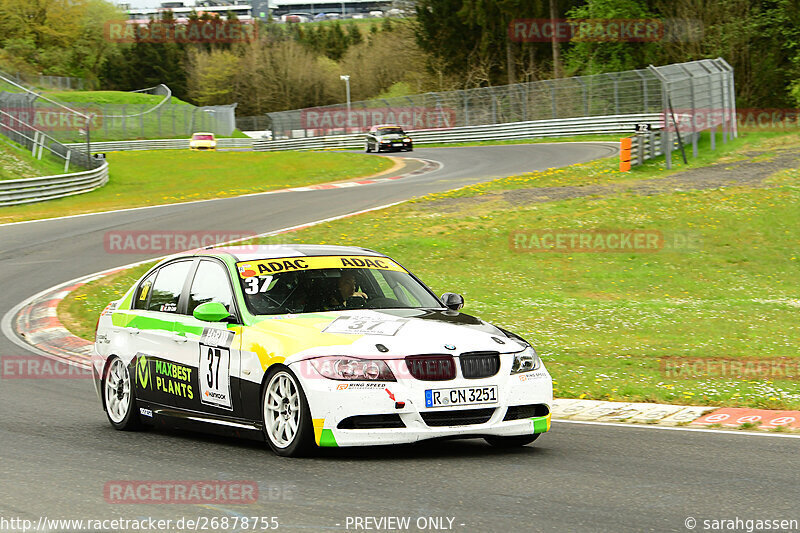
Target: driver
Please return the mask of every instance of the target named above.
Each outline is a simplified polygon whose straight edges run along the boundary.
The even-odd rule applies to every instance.
[[[351,270],[343,270],[337,284],[337,289],[334,294],[332,300],[331,305],[340,306],[346,306],[348,298],[354,297],[359,297],[365,300],[368,298],[365,293],[357,289],[355,272]]]

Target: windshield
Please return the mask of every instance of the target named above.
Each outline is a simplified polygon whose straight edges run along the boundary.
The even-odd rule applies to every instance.
[[[378,131],[379,136],[380,135],[395,134],[403,135],[404,133],[401,127],[387,127],[385,128],[379,128]]]
[[[395,262],[385,257],[357,256],[322,256],[318,257],[298,257],[241,262],[237,264],[243,291],[248,308],[255,315],[271,315],[291,313],[302,313],[349,309],[443,308],[442,304],[429,290]]]
[[[214,140],[214,136],[211,134],[194,134],[192,138],[194,140]]]

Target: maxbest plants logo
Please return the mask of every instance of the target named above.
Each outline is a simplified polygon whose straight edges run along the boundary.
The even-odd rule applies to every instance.
[[[183,20],[173,21],[152,21],[145,23],[126,20],[107,21],[104,29],[105,37],[108,41],[118,43],[168,43],[197,44],[253,42],[257,39],[258,28],[257,24],[245,21],[215,19],[211,20]]]
[[[142,354],[138,354],[136,367],[137,381],[141,388],[152,388],[152,383],[151,379],[149,362],[146,356]]]
[[[542,253],[635,253],[678,252],[695,252],[701,249],[702,239],[699,233],[690,231],[670,232],[663,232],[659,230],[637,229],[529,229],[509,232],[509,245],[511,250],[515,252]]]

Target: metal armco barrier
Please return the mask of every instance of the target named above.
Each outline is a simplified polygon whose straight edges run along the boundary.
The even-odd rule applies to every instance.
[[[30,203],[59,198],[84,193],[105,185],[108,181],[108,163],[104,162],[101,166],[92,170],[75,173],[15,180],[8,180],[0,181],[0,206],[6,206]]]
[[[120,151],[141,150],[180,149],[189,150],[190,139],[154,139],[152,140],[114,141],[91,143],[92,153]],[[217,148],[249,148],[253,146],[254,139],[248,138],[217,138]],[[80,144],[67,144],[68,147],[75,147],[86,146]]]
[[[673,134],[668,141],[664,132],[658,131],[639,134],[624,138],[620,140],[620,165],[619,170],[623,172],[630,171],[632,166],[636,166],[640,165],[645,161],[665,154],[664,143],[672,141],[672,148],[669,152],[679,149],[680,146],[676,137]],[[682,140],[685,149],[693,144],[700,137],[700,132],[694,133],[683,133]]]
[[[648,114],[618,115],[507,123],[482,126],[461,127],[444,130],[421,130],[408,132],[416,145],[498,140],[515,140],[542,137],[555,137],[588,134],[602,134],[625,133],[633,131],[637,124],[648,124],[655,128],[661,128],[663,124],[663,113],[650,113]],[[258,151],[303,150],[349,148],[360,148],[364,146],[365,134],[349,134],[345,135],[266,141],[258,140],[253,143],[253,150]]]

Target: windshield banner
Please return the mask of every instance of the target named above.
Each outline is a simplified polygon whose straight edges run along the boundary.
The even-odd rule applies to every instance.
[[[406,272],[406,270],[389,258],[377,256],[315,256],[313,257],[298,257],[278,258],[239,262],[237,268],[242,278],[274,274],[283,272],[341,268],[363,268],[379,270],[388,270],[402,272]]]

